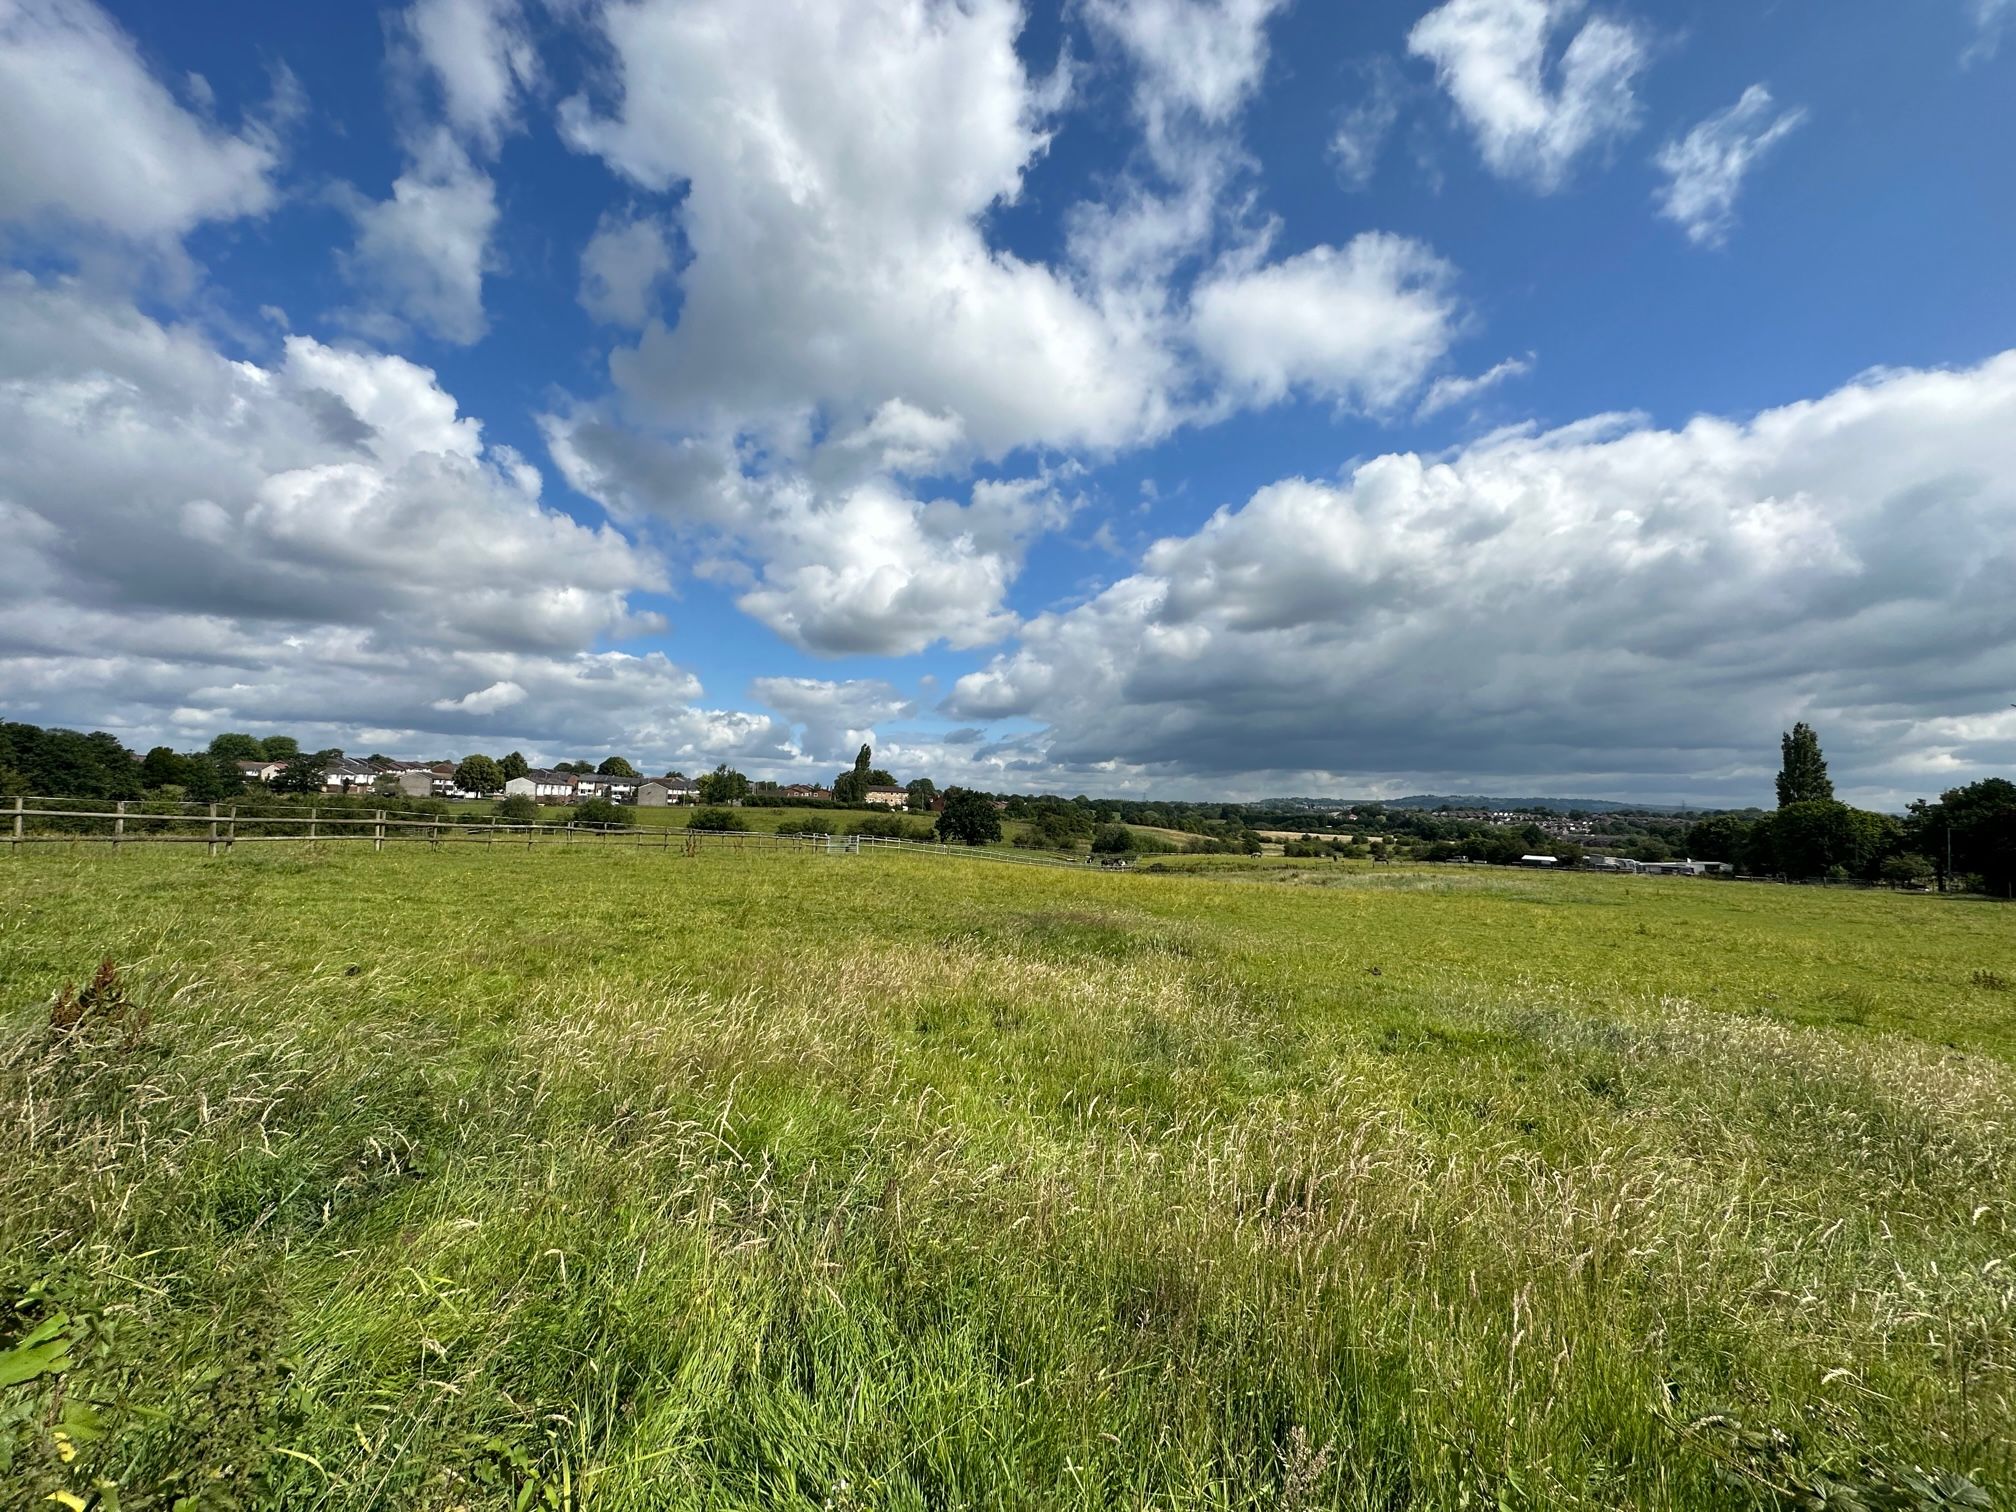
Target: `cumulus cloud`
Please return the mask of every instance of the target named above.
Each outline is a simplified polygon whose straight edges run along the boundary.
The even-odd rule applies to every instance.
[[[459,698],[436,700],[433,706],[436,710],[482,714],[491,713],[524,702],[529,695],[521,683],[507,679],[501,679]]]
[[[44,583],[74,601],[242,619],[342,624],[442,643],[558,650],[638,626],[626,594],[661,583],[661,568],[610,528],[590,529],[539,503],[539,473],[506,447],[488,447],[428,370],[397,357],[335,348],[295,335],[272,367],[228,360],[193,330],[161,326],[127,305],[97,305],[78,291],[15,274],[0,282],[0,322],[10,333],[0,357],[0,495],[47,526],[36,550]]]
[[[259,214],[273,205],[280,149],[271,126],[254,122],[232,132],[182,107],[145,65],[129,37],[91,0],[0,0],[0,220],[18,224],[54,218],[138,239],[177,238],[203,222]]]
[[[1165,168],[1181,163],[1181,138],[1190,126],[1225,127],[1243,107],[1261,83],[1268,56],[1266,26],[1288,0],[1089,0],[1085,14],[1092,25],[1118,43],[1136,70],[1133,100],[1150,152]]]
[[[1550,63],[1551,40],[1581,11],[1581,0],[1448,0],[1418,20],[1408,39],[1410,53],[1434,63],[1439,81],[1470,130],[1489,169],[1502,177],[1520,179],[1544,193],[1561,187],[1578,157],[1634,130],[1640,113],[1632,84],[1646,62],[1646,42],[1630,24],[1600,15],[1587,19]]]
[[[1774,145],[1804,122],[1807,113],[1798,107],[1775,113],[1772,93],[1762,83],[1748,87],[1735,105],[1700,122],[1681,138],[1666,142],[1655,160],[1669,180],[1658,196],[1660,214],[1681,226],[1691,242],[1703,247],[1722,245],[1735,223],[1735,203],[1747,175]]]
[[[703,443],[654,440],[588,413],[547,417],[548,445],[571,484],[624,518],[657,520],[678,534],[728,553],[708,570],[739,587],[738,606],[794,644],[820,654],[909,654],[937,642],[967,648],[999,640],[1017,624],[1004,600],[1032,538],[1064,521],[1069,505],[1043,478],[975,482],[965,500],[919,497],[888,473],[889,451],[869,444],[866,473],[857,475],[828,448],[802,469],[746,473],[732,452]],[[912,414],[895,423],[897,438],[929,418]],[[834,443],[843,453],[860,438],[850,434]]]
[[[1773,735],[1795,716],[1821,723],[1845,783],[1875,798],[1908,795],[1995,759],[1997,735],[1971,739],[1966,723],[2006,704],[2016,600],[2003,589],[2016,562],[2007,526],[2016,497],[2016,352],[1964,372],[1878,372],[1824,397],[1735,421],[1701,418],[1672,431],[1613,415],[1542,434],[1502,433],[1440,460],[1405,453],[1373,459],[1339,482],[1288,479],[1148,550],[1140,570],[1082,606],[1029,621],[1017,648],[957,682],[945,708],[954,718],[1043,720],[1046,756],[1151,780],[1233,778],[1264,770],[1351,785],[1386,777],[1440,783],[1549,777],[1639,796],[1757,800],[1768,792]]]
[[[579,300],[584,309],[605,323],[635,328],[644,326],[655,312],[655,287],[672,270],[673,258],[665,226],[654,217],[605,213],[583,252]]]
[[[418,62],[437,84],[446,121],[462,137],[493,151],[503,135],[516,127],[522,95],[539,76],[538,59],[519,0],[416,0],[402,21]]]
[[[666,223],[606,221],[584,261],[583,300],[598,316],[643,328],[610,362],[616,395],[546,417],[548,443],[568,480],[625,518],[653,518],[711,543],[700,569],[736,587],[740,607],[796,645],[827,655],[983,645],[1015,629],[1006,601],[1030,541],[1070,514],[1048,476],[925,490],[911,480],[956,478],[1019,450],[1116,451],[1301,390],[1363,411],[1393,409],[1445,351],[1458,321],[1446,266],[1419,243],[1375,235],[1268,264],[1272,225],[1244,226],[1232,124],[1264,73],[1270,0],[1104,0],[1088,16],[1135,70],[1135,106],[1162,178],[1124,181],[1106,201],[1066,213],[1066,255],[1052,266],[993,247],[986,228],[1046,151],[1068,71],[1033,78],[1015,46],[1024,15],[1012,0],[788,0],[779,12],[718,0],[624,0],[593,12],[613,64],[602,88],[562,103],[562,135],[648,193],[680,196]],[[653,316],[648,290],[673,278],[664,232],[677,223],[677,319]]]
[[[407,751],[480,740],[559,754],[615,746],[682,759],[795,759],[788,728],[770,715],[696,707],[700,683],[661,655],[596,649],[601,641],[663,626],[630,596],[664,586],[660,562],[609,526],[589,527],[542,503],[539,471],[507,447],[490,444],[429,370],[398,357],[291,336],[269,365],[227,359],[198,330],[161,324],[127,304],[102,304],[78,288],[17,273],[0,277],[0,446],[0,676],[11,717],[109,727],[145,740],[190,738],[176,711],[214,726],[288,727],[341,746],[362,730],[399,733]]]
[[[1420,243],[1390,234],[1366,232],[1340,249],[1324,246],[1254,269],[1217,273],[1199,286],[1193,297],[1194,334],[1199,347],[1235,395],[1248,403],[1271,404],[1301,389],[1362,410],[1385,411],[1415,390],[1450,344],[1458,311],[1447,289],[1454,270]]]
[[[517,128],[523,93],[538,76],[538,61],[519,0],[416,0],[391,30],[389,47],[396,76],[429,78],[439,99],[439,120],[413,100],[404,104],[406,166],[393,183],[390,198],[374,202],[346,185],[335,197],[355,222],[355,245],[342,259],[344,271],[365,301],[343,313],[352,325],[377,341],[397,340],[408,324],[456,345],[472,345],[488,332],[483,296],[484,277],[500,271],[492,240],[500,216],[494,181],[479,160],[495,155],[504,136]]]
[[[800,729],[799,747],[810,760],[831,762],[851,759],[862,743],[877,743],[876,726],[891,720],[906,718],[915,712],[915,704],[886,681],[864,679],[833,681],[799,677],[761,677],[752,682],[751,695]]]
[[[408,168],[394,181],[391,199],[373,202],[354,197],[349,204],[356,226],[356,242],[344,261],[349,277],[378,302],[352,315],[374,337],[397,333],[388,316],[407,321],[445,340],[465,346],[481,339],[488,327],[483,305],[483,279],[495,266],[489,242],[499,217],[492,178],[474,165],[461,145],[443,130],[431,134]]]
[[[615,100],[605,109],[580,96],[562,105],[563,134],[638,185],[655,192],[688,185],[678,224],[689,252],[677,325],[651,324],[637,347],[617,352],[611,370],[630,402],[678,429],[796,430],[813,411],[849,427],[895,397],[958,413],[976,444],[991,455],[1031,443],[1109,445],[1139,439],[1166,426],[1166,355],[1140,333],[1110,323],[1087,297],[1053,270],[989,248],[979,222],[995,206],[1015,201],[1030,163],[1047,146],[1044,99],[1014,49],[1022,12],[1012,1],[802,0],[766,10],[722,0],[633,0],[598,13],[615,60]]]

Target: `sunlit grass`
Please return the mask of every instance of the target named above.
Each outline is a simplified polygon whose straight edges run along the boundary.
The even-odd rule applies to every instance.
[[[0,870],[0,1281],[16,1309],[0,1346],[62,1316],[70,1364],[0,1390],[1,1504],[116,1482],[125,1503],[326,1507],[1721,1507],[1771,1504],[1769,1486],[1923,1466],[2011,1489],[2016,1347],[2010,1206],[2016,1173],[2016,915],[1984,903],[1689,882],[1310,866],[1216,876],[1056,873],[962,859],[569,850],[500,854],[274,849],[257,855],[25,855]],[[51,998],[113,958],[129,1005],[52,1032]],[[1767,1453],[1710,1418],[1716,1409],[1791,1446]]]

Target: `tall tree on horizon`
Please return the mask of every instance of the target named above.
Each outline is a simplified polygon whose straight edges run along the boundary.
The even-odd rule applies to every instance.
[[[872,783],[872,747],[865,742],[860,748],[851,771],[842,774],[833,784],[835,801],[845,803],[861,803],[868,788]]]
[[[1781,737],[1782,763],[1776,786],[1779,807],[1783,808],[1797,803],[1834,800],[1834,790],[1815,731],[1802,720]]]

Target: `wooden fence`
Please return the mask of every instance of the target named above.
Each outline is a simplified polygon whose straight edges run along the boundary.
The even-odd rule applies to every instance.
[[[472,845],[534,848],[553,845],[654,849],[693,857],[704,850],[779,851],[813,854],[905,853],[987,860],[1009,864],[1080,868],[1098,863],[1058,856],[867,836],[699,830],[661,826],[518,823],[486,818],[414,813],[389,809],[291,812],[263,805],[242,814],[239,805],[110,802],[81,808],[77,799],[17,797],[11,800],[9,854],[32,845],[105,845],[115,852],[128,846],[203,845],[211,857],[242,844],[362,843],[381,853],[388,845]],[[42,828],[36,821],[59,821],[55,827]]]

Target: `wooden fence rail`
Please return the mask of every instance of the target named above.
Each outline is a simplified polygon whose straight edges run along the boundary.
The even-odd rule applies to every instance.
[[[705,849],[819,854],[904,853],[985,860],[1005,864],[1079,868],[1098,864],[1064,857],[868,836],[701,830],[668,826],[598,826],[569,823],[520,823],[436,815],[403,815],[391,810],[336,814],[310,808],[306,814],[240,813],[237,807],[210,804],[200,813],[140,811],[121,801],[109,808],[25,807],[72,800],[14,798],[10,855],[25,845],[108,844],[115,853],[123,847],[202,844],[212,856],[242,844],[320,844],[369,841],[374,854],[391,845],[523,845],[526,849],[552,844],[673,850],[675,835],[682,855],[693,856]],[[26,826],[29,820],[101,821],[104,831],[63,830],[36,834]],[[240,826],[281,829],[283,833],[240,833]],[[177,825],[197,833],[168,832]]]

